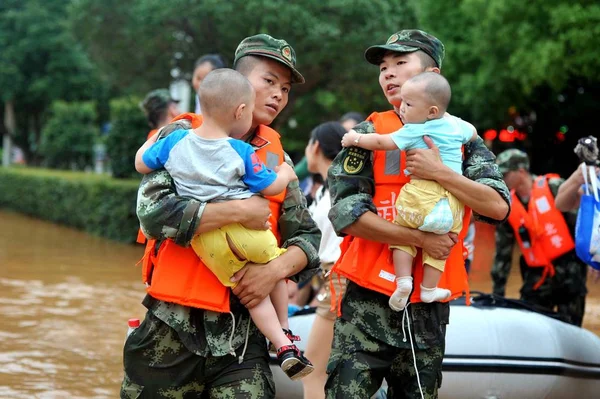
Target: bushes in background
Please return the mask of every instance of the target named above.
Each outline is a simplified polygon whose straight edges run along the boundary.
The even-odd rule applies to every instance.
[[[141,177],[136,171],[134,165],[135,155],[140,146],[145,142],[146,136],[150,129],[143,113],[139,107],[140,99],[133,97],[125,97],[110,101],[110,108],[112,127],[106,141],[106,147],[112,173],[113,177],[118,178],[122,178]]]
[[[55,101],[52,105],[50,118],[42,130],[40,152],[44,159],[44,164],[51,168],[82,170],[93,165],[93,147],[99,136],[99,130],[96,124],[97,117],[94,102],[79,102],[69,103],[62,101]]]
[[[124,242],[131,243],[135,241],[139,224],[135,213],[136,199],[139,180],[115,180],[106,175],[98,175],[80,172],[57,171],[42,169],[15,167],[17,168],[0,168],[0,207],[14,210],[18,212],[83,230],[96,235]]]

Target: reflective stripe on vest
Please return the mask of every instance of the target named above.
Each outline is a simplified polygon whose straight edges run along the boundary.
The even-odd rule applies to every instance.
[[[177,245],[171,240],[164,240],[156,252],[156,240],[148,240],[142,264],[142,280],[146,284],[148,294],[157,299],[187,306],[221,312],[229,312],[230,308],[229,296],[230,292],[229,288],[223,286],[214,275],[199,259],[191,247],[185,248]],[[273,162],[284,163],[284,153],[280,141],[278,133],[271,128],[260,125],[257,130],[251,144],[257,147],[256,154],[264,163]],[[279,195],[267,197],[270,201],[271,216],[269,220],[271,228],[279,242],[280,238],[278,226],[278,219],[281,213],[281,208],[285,195],[285,191]],[[188,112],[172,120],[189,119],[194,129],[202,124],[202,117]]]
[[[527,265],[531,267],[543,267],[544,271],[539,281],[534,285],[534,289],[538,289],[548,275],[553,276],[555,271],[551,261],[574,249],[575,245],[567,224],[562,213],[556,208],[553,196],[548,184],[549,178],[558,178],[558,174],[548,174],[544,176],[538,176],[534,181],[527,211],[513,189],[511,193],[512,201],[511,211],[508,220],[514,232],[515,238],[520,248]],[[519,231],[523,226],[526,231],[526,235]],[[523,241],[529,236],[529,244]]]
[[[356,237],[346,236],[341,246],[342,254],[334,266],[333,270],[361,286],[390,296],[396,288],[394,270],[391,253],[388,245]],[[373,151],[373,167],[375,186],[373,201],[380,217],[392,222],[396,214],[395,204],[397,195],[405,183],[410,179],[402,172],[405,168],[406,159],[404,151]],[[463,221],[463,228],[459,235],[459,241],[454,247],[449,256],[438,286],[451,290],[451,300],[461,296],[469,290],[463,255],[464,251],[462,244],[468,230],[471,212],[469,208],[465,207],[465,215]],[[380,134],[389,134],[401,128],[402,124],[397,114],[393,111],[381,113],[372,113],[367,120],[373,122],[376,132]],[[414,290],[410,298],[410,302],[421,302],[420,295],[420,288],[423,278],[423,267],[413,267]],[[419,250],[414,265],[421,265],[421,250]]]

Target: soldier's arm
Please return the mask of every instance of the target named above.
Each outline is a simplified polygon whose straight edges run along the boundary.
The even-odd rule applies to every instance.
[[[495,235],[496,249],[495,257],[491,272],[493,284],[493,293],[501,296],[505,296],[505,289],[508,277],[511,269],[513,248],[515,243],[514,232],[511,226],[507,223],[504,223],[497,226]]]
[[[584,180],[582,170],[579,166],[568,179],[561,184],[556,193],[553,192],[556,207],[563,212],[566,212],[578,208],[582,193],[581,186],[584,184]]]
[[[206,204],[191,198],[182,197],[177,194],[172,177],[165,170],[161,169],[144,176],[138,191],[137,206],[136,211],[143,233],[149,238],[161,240],[169,238],[174,240],[178,245],[188,246],[193,236],[199,233],[213,230],[228,224],[238,222],[251,228],[260,229],[265,227],[265,222],[268,217],[268,200],[256,197],[245,200]],[[165,126],[159,133],[161,137],[179,129],[190,128],[189,122],[183,120]]]
[[[318,253],[321,237],[321,233],[312,218],[307,208],[306,199],[297,181],[291,181],[287,187],[286,194],[282,207],[282,212],[279,218],[278,223],[283,247],[289,250],[279,257],[280,262],[286,270],[283,274],[296,282],[310,278],[318,269],[320,264]],[[285,154],[285,162],[293,167],[293,163],[287,154]]]

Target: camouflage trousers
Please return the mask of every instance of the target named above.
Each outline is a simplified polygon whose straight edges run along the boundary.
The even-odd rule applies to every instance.
[[[523,285],[520,291],[521,295],[520,299],[528,303],[537,305],[552,311],[556,311],[561,320],[573,325],[580,326],[582,325],[585,309],[587,267],[588,266],[577,260],[569,262],[560,262],[555,265],[555,276],[547,279],[537,290],[533,288],[540,279],[542,274],[541,268],[532,268],[527,266],[522,260],[520,266],[523,279]]]
[[[236,350],[236,356],[228,355],[220,357],[209,356],[203,357],[191,352],[184,346],[175,330],[148,312],[144,321],[127,339],[124,349],[124,363],[125,375],[121,389],[121,399],[143,398],[170,399],[178,398],[223,399],[246,398],[259,399],[275,397],[274,381],[269,366],[269,359],[264,338],[256,336],[250,336],[242,365],[238,363],[238,358],[241,354],[242,348]]]
[[[369,398],[376,393],[385,377],[388,387],[388,398],[397,399],[403,399],[422,398],[414,366],[414,360],[410,346],[399,348],[388,345],[365,334],[352,324],[339,318],[335,321],[333,346],[327,369],[329,375],[325,388],[327,399]],[[438,391],[442,381],[442,363],[445,347],[443,339],[440,346],[422,350],[415,347],[416,362],[422,391],[426,399],[437,398]]]

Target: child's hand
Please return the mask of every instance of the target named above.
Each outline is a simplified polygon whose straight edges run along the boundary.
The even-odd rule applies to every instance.
[[[275,168],[275,171],[279,174],[287,177],[288,181],[292,182],[290,181],[298,180],[298,178],[294,171],[294,170],[290,165],[285,162]]]
[[[356,141],[360,138],[360,134],[353,130],[351,130],[345,134],[342,139],[341,143],[343,147],[348,147],[353,146],[357,144]]]

